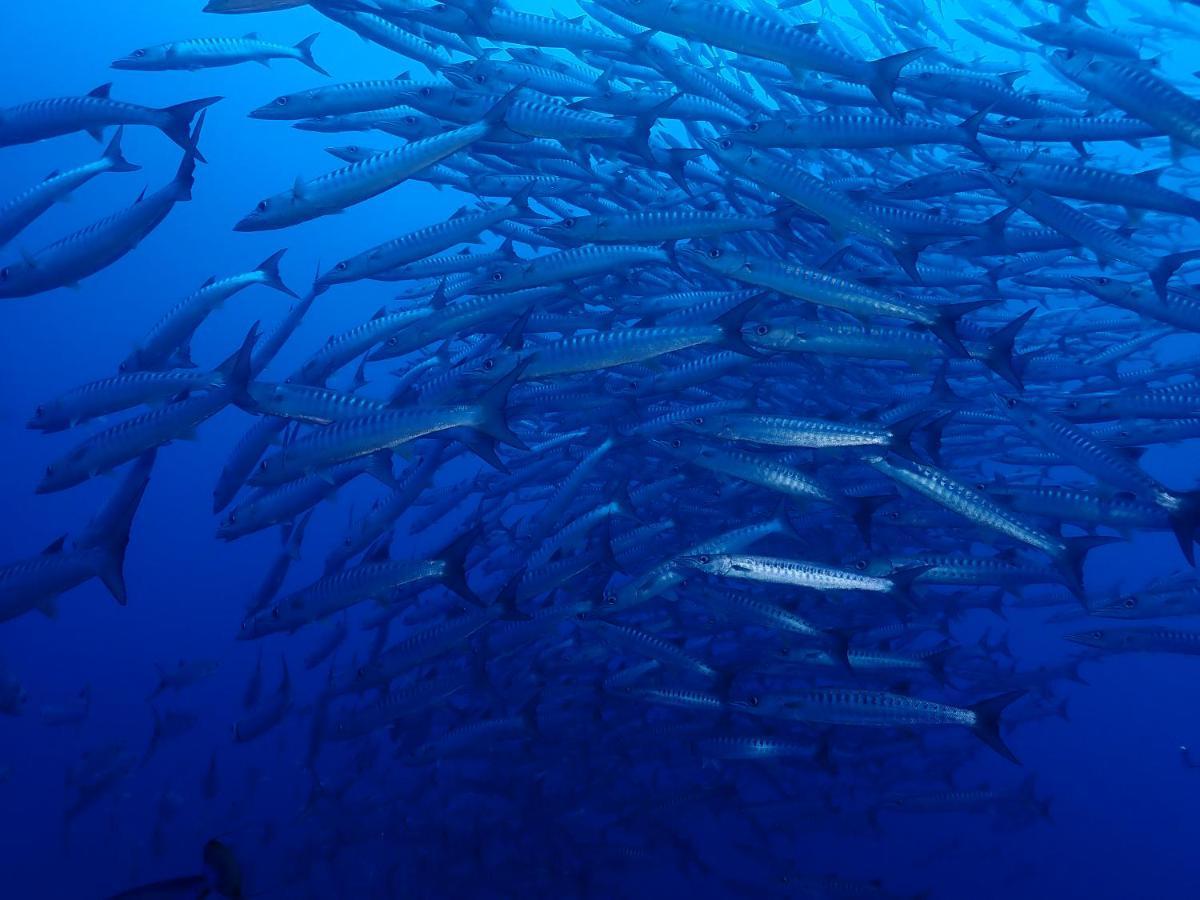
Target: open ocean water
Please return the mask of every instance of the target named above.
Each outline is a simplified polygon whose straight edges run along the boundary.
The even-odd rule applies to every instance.
[[[1200,509],[1200,284],[1197,280],[1200,6],[1151,0],[984,3],[734,0],[452,0],[174,0],[6,5],[0,13],[0,494],[0,898],[231,897],[1198,897],[1195,811],[1200,793],[1200,586],[1189,560]],[[251,272],[279,250],[280,291],[256,276],[210,304],[205,282]],[[125,165],[89,172],[118,130]],[[146,112],[215,96],[200,116]],[[153,222],[127,212],[143,192],[165,212]],[[41,184],[45,210],[8,202]],[[315,33],[316,72],[293,46]],[[246,434],[269,436],[246,461]]]

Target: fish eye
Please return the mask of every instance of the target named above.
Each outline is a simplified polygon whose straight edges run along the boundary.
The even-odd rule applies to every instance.
[[[146,51],[143,49],[138,49],[131,55],[135,58],[140,58],[146,56]]]
[[[53,476],[55,472],[55,466],[52,464],[46,466],[45,471],[45,475],[48,477]]]
[[[747,130],[751,133],[755,133],[759,131],[760,127],[760,123],[754,122],[749,125]]]
[[[1073,400],[1068,403],[1069,408],[1074,409],[1079,409],[1079,400]]]
[[[1016,120],[1009,119],[1002,122],[1002,127],[1006,128],[1010,128],[1015,127],[1016,123],[1017,125]]]
[[[404,123],[408,125],[412,126],[416,125],[417,121],[416,117],[411,115],[404,117]]]
[[[240,627],[242,631],[248,630],[249,624],[249,620],[245,620],[241,623]]]
[[[237,521],[237,515],[236,511],[231,511],[228,516],[228,524],[235,524]]]
[[[683,445],[680,439],[676,438],[671,441],[671,445],[673,449],[678,449]]]
[[[1096,640],[1101,640],[1103,637],[1103,632],[1099,631],[1094,631],[1090,633],[1091,637]]]
[[[1124,607],[1128,609],[1133,609],[1136,605],[1136,600],[1131,597],[1125,599],[1123,603]]]
[[[345,271],[348,267],[346,262],[339,262],[335,267],[335,271]]]
[[[868,565],[866,560],[860,559],[855,562],[854,565],[855,569],[859,571],[865,571]]]
[[[495,368],[496,362],[494,358],[488,358],[483,361],[482,367],[487,371],[490,371]]]
[[[612,594],[607,594],[603,599],[604,603],[609,606],[613,606],[617,604],[617,599],[616,595]]]
[[[477,84],[484,84],[487,78],[482,74],[478,74],[473,78]]]
[[[44,415],[44,407],[40,405],[36,407],[34,415],[39,418]]]
[[[491,281],[498,283],[504,281],[504,276],[502,272],[494,272],[491,277]]]
[[[289,101],[286,96],[281,96],[274,101],[276,106],[282,107],[287,105]]]
[[[388,346],[395,346],[398,342],[399,338],[395,334],[387,339],[386,344]]]
[[[728,150],[733,147],[733,140],[726,138],[719,142],[719,146],[721,149]]]
[[[357,678],[361,679],[365,677],[366,671],[365,667],[359,667],[356,671]]]
[[[711,556],[707,554],[703,554],[698,557],[699,562],[705,565],[711,562]]]
[[[562,225],[567,228],[572,228],[575,226],[576,222],[574,218],[567,218],[562,221]]]
[[[0,280],[6,281],[9,276],[9,267],[5,267],[0,270]]]
[[[709,250],[707,254],[710,259],[717,259],[721,257],[722,251],[718,248],[713,248]]]
[[[757,696],[751,696],[749,699],[749,704],[753,707],[758,707],[760,703],[760,698]]]
[[[704,424],[705,420],[704,416],[698,416],[693,420],[693,424],[698,426]]]
[[[759,336],[763,336],[767,335],[769,331],[769,327],[765,324],[760,324],[755,327],[755,334]]]
[[[1111,283],[1111,279],[1106,276],[1102,276],[1095,279],[1097,285],[1105,286]]]
[[[265,212],[268,207],[268,201],[263,199],[257,206],[257,210],[260,212]]]
[[[1014,409],[1018,406],[1018,402],[1016,398],[1008,398],[1005,402],[1008,409]]]
[[[267,460],[263,460],[258,464],[259,471],[264,472],[268,470],[268,464]]]
[[[272,618],[278,620],[281,615],[280,610],[278,606],[274,606],[271,611]]]
[[[1008,177],[1004,179],[1004,183],[1009,186],[1016,186],[1016,179],[1012,177]]]
[[[986,483],[982,482],[977,482],[974,486],[976,490],[982,492],[986,490]]]
[[[427,97],[431,95],[431,88],[427,87],[423,87],[418,91],[422,97]]]
[[[1129,432],[1126,430],[1122,430],[1118,432],[1119,436],[1124,438],[1129,436]]]

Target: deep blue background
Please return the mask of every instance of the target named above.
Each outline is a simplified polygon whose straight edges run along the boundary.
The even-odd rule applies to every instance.
[[[229,545],[215,541],[210,492],[226,455],[251,418],[232,409],[202,427],[200,439],[163,450],[134,529],[128,559],[129,607],[120,609],[95,581],[64,597],[57,622],[34,614],[0,626],[0,658],[21,680],[32,698],[23,717],[0,719],[0,765],[12,768],[0,791],[0,895],[13,898],[99,896],[140,880],[194,871],[203,839],[263,821],[276,818],[285,834],[308,786],[300,767],[306,734],[298,717],[257,744],[235,747],[230,734],[259,647],[233,641],[244,603],[279,546],[277,532],[264,532]],[[219,93],[227,98],[210,111],[202,146],[211,163],[198,171],[194,202],[183,204],[136,251],[81,286],[0,305],[0,547],[5,560],[33,554],[63,532],[77,532],[116,483],[103,477],[63,493],[36,498],[31,490],[46,462],[78,440],[74,432],[45,437],[23,426],[36,403],[74,385],[110,374],[135,340],[173,303],[209,278],[247,270],[285,246],[284,279],[302,292],[320,260],[328,264],[406,230],[442,219],[467,199],[413,182],[338,216],[272,234],[234,234],[230,227],[260,199],[337,165],[321,147],[343,143],[388,144],[384,135],[318,135],[244,117],[248,110],[280,94],[319,82],[320,77],[291,61],[194,73],[113,72],[107,64],[136,47],[175,39],[256,31],[287,44],[319,30],[315,56],[339,80],[425,72],[304,9],[246,18],[200,14],[201,2],[63,0],[52,4],[6,3],[0,15],[0,105],[84,92],[112,79],[114,97],[156,106]],[[1047,722],[1018,731],[1014,746],[1053,804],[1054,823],[1015,833],[997,832],[981,817],[931,817],[892,822],[885,840],[814,840],[813,872],[884,878],[890,886],[947,897],[1196,896],[1200,891],[1195,819],[1200,773],[1180,766],[1177,746],[1200,741],[1200,659],[1128,656],[1086,668],[1091,687],[1069,685],[1071,723]],[[139,753],[150,736],[154,664],[201,657],[221,660],[217,676],[164,703],[200,713],[201,727],[171,745],[75,824],[67,856],[62,842],[63,774],[83,748],[120,740]],[[139,174],[102,176],[34,225],[16,244],[35,249],[108,213],[172,176],[178,150],[155,130],[136,128],[127,130],[125,156],[145,167]],[[321,297],[272,372],[283,373],[333,333],[365,319],[392,296],[387,285],[364,283]],[[236,297],[202,327],[192,349],[201,366],[225,357],[255,319],[270,327],[290,308],[285,297],[256,287]],[[93,159],[101,148],[83,134],[0,151],[0,196],[8,196],[53,170]],[[1176,569],[1181,561],[1167,538],[1154,537],[1103,550],[1089,567],[1089,584],[1101,591]],[[353,504],[376,490],[360,482],[320,509],[307,537],[311,550],[291,574],[295,584],[314,574]],[[1070,626],[1042,624],[1050,613],[1016,613],[1009,624],[1017,657],[1030,666],[1068,653],[1058,636]],[[37,707],[73,696],[86,682],[93,688],[93,712],[82,728],[48,729],[39,722]],[[1145,465],[1172,486],[1191,487],[1200,468],[1190,447],[1151,450]],[[148,847],[159,798],[166,788],[180,796],[166,857],[155,858]],[[295,671],[315,635],[290,638],[299,705],[315,692],[317,676]],[[250,811],[230,811],[252,766],[268,773]],[[209,805],[199,787],[214,746],[221,765],[222,797]],[[251,851],[263,872],[286,862],[289,840]],[[282,638],[265,642],[265,692],[277,682]],[[960,58],[1000,56],[954,29]],[[1023,775],[987,761],[979,779],[1012,783]],[[413,556],[441,543],[441,531],[411,538]],[[1115,163],[1136,172],[1145,156],[1116,150]],[[976,613],[962,634],[1006,625]],[[1194,42],[1169,48],[1194,64]],[[947,2],[942,14],[948,22],[964,13]],[[552,5],[523,2],[533,12]]]

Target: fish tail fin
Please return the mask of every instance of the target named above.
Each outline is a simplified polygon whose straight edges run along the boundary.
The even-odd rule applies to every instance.
[[[827,630],[824,634],[825,650],[840,668],[848,674],[852,674],[852,667],[849,657],[850,641],[854,633],[853,629],[836,628]]]
[[[773,523],[777,526],[780,535],[797,541],[802,541],[803,539],[793,524],[788,514],[788,508],[786,499],[781,499],[767,523]]]
[[[165,135],[201,162],[208,162],[195,147],[195,137],[191,130],[191,122],[199,113],[224,98],[217,96],[190,101],[166,107],[161,110],[167,117],[167,122],[162,128]]]
[[[540,221],[548,221],[549,217],[537,212],[530,207],[529,202],[535,186],[534,181],[529,181],[510,198],[510,203],[520,211],[517,218],[521,221],[531,220]]]
[[[850,517],[868,548],[871,544],[872,524],[874,513],[878,508],[895,499],[897,495],[872,495],[874,496],[848,497]]]
[[[312,52],[312,47],[315,41],[319,37],[319,33],[313,33],[295,45],[294,49],[300,54],[300,61],[313,70],[324,76],[329,77],[330,73],[318,64],[315,59]]]
[[[1196,531],[1200,521],[1200,491],[1190,491],[1182,494],[1179,508],[1169,514],[1168,518],[1181,550],[1189,564],[1195,567],[1195,555],[1193,545],[1196,539]]]
[[[117,128],[101,157],[109,162],[109,171],[116,172],[132,172],[141,170],[141,166],[131,163],[124,157],[121,145],[124,131],[124,125]]]
[[[897,263],[915,284],[923,284],[923,280],[917,267],[920,250],[918,246],[911,244],[907,244],[897,249],[893,249],[892,253]]]
[[[1083,569],[1087,554],[1093,549],[1119,541],[1118,537],[1097,535],[1088,535],[1063,539],[1065,550],[1061,557],[1055,561],[1067,582],[1066,586],[1077,596],[1083,598]]]
[[[1003,710],[1026,695],[1026,691],[1019,690],[1004,693],[981,701],[968,708],[975,714],[975,722],[972,728],[973,733],[990,748],[1007,760],[1020,766],[1020,761],[1003,740],[999,727]]]
[[[653,167],[657,168],[659,164],[655,158],[650,143],[650,138],[653,127],[661,116],[665,114],[681,95],[675,94],[642,114],[635,117],[632,137],[633,151]]]
[[[919,433],[928,436],[923,449],[934,464],[940,464],[941,441],[944,428],[947,423],[954,415],[954,411],[948,411],[930,419],[924,410],[890,425],[889,430],[892,435],[891,450],[899,455],[916,462],[922,462],[917,456],[912,443],[913,436]]]
[[[936,308],[936,319],[928,326],[930,331],[940,339],[958,356],[962,358],[968,358],[969,354],[963,345],[957,331],[957,326],[960,319],[970,313],[994,304],[997,300],[976,301],[941,305]]]
[[[522,360],[485,392],[478,402],[479,417],[473,427],[477,430],[501,442],[522,450],[528,450],[527,445],[510,429],[506,415],[506,406],[509,393],[518,380],[528,364],[530,360]]]
[[[992,110],[993,106],[989,105],[959,122],[958,126],[964,133],[963,142],[965,147],[985,161],[991,159],[979,141],[979,129],[983,121]]]
[[[760,297],[756,296],[748,299],[730,309],[715,320],[713,324],[719,328],[722,335],[721,345],[727,349],[752,358],[761,358],[765,355],[751,346],[745,340],[743,334],[743,327],[746,319],[751,310],[758,304]]]
[[[1165,300],[1167,296],[1167,283],[1170,278],[1183,264],[1194,259],[1200,258],[1200,250],[1191,250],[1167,255],[1161,258],[1149,274],[1153,286],[1159,298]]]
[[[903,116],[895,105],[893,94],[897,84],[897,80],[903,68],[923,56],[933,51],[934,47],[922,47],[909,50],[873,61],[869,63],[869,78],[867,86],[882,108],[895,118],[902,120]]]
[[[256,410],[255,401],[249,396],[247,389],[253,376],[252,352],[259,337],[259,324],[257,320],[250,328],[238,349],[228,357],[216,368],[215,373],[221,378],[226,389],[231,391],[236,404],[248,410]]]
[[[197,120],[177,171],[173,182],[176,187],[178,200],[191,200],[195,169],[197,160],[203,161],[203,157],[199,154],[198,142],[205,118],[205,113],[201,112]]]
[[[284,293],[292,298],[299,299],[298,295],[284,284],[281,278],[279,267],[280,261],[286,252],[286,249],[281,249],[266,259],[256,267],[256,271],[261,274],[265,286]]]
[[[128,489],[122,489],[117,495],[121,505],[104,516],[105,527],[98,530],[94,542],[88,542],[102,551],[96,574],[119,605],[126,606],[128,601],[124,570],[124,565],[132,524],[149,480],[149,474],[156,456],[156,450],[150,450],[140,456],[129,470],[124,484]]]
[[[915,565],[893,572],[890,578],[892,585],[892,594],[907,606],[915,609],[916,605],[912,593],[912,587],[919,577],[933,567],[929,565]]]
[[[437,559],[441,560],[444,566],[444,571],[441,578],[442,584],[459,596],[471,603],[482,608],[486,605],[476,593],[469,587],[466,577],[466,559],[470,548],[480,541],[480,528],[476,526],[468,530],[454,539],[438,554]]]
[[[483,116],[483,121],[487,124],[489,132],[495,132],[505,127],[506,118],[516,100],[518,94],[525,88],[525,81],[509,89]]]
[[[366,469],[366,473],[388,488],[397,491],[402,485],[395,477],[392,470],[392,453],[390,449],[381,449],[370,455]]]
[[[941,686],[945,687],[949,685],[947,673],[947,663],[956,648],[953,644],[946,644],[934,650],[925,656],[925,662],[931,675]]]
[[[162,726],[161,717],[156,707],[151,706],[151,710],[153,718],[153,728],[151,737],[146,750],[138,766],[144,766],[154,754],[160,742],[162,730]]]
[[[522,566],[511,576],[498,593],[494,602],[502,611],[501,618],[511,621],[521,621],[530,620],[532,617],[522,612],[517,604],[519,587],[527,573],[526,567]]]
[[[986,348],[980,360],[991,370],[1019,391],[1024,391],[1024,386],[1022,380],[1014,365],[1013,350],[1016,338],[1022,328],[1034,314],[1032,308],[989,335]]]

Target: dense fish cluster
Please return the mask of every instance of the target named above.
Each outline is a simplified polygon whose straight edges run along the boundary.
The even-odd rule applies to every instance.
[[[49,495],[112,472],[107,503],[43,551],[0,567],[0,619],[57,614],[57,597],[95,578],[123,605],[130,527],[168,444],[197,437],[211,454],[215,532],[224,541],[283,530],[239,621],[229,620],[230,652],[258,657],[251,681],[226,711],[237,744],[296,728],[271,775],[289,813],[265,818],[250,798],[261,772],[231,789],[224,735],[196,780],[207,803],[235,789],[240,799],[190,871],[118,896],[611,897],[689,886],[702,896],[903,897],[869,868],[835,872],[801,849],[815,832],[853,842],[941,813],[974,813],[1004,830],[1045,827],[1052,801],[1020,759],[1027,726],[1067,716],[1063,690],[1085,663],[1119,653],[1200,654],[1200,593],[1193,571],[1200,496],[1187,482],[1163,483],[1138,460],[1142,449],[1200,437],[1198,358],[1170,341],[1200,332],[1200,292],[1188,280],[1200,247],[1194,154],[1200,144],[1200,86],[1147,50],[1162,31],[1200,26],[1127,3],[1120,30],[1089,0],[986,6],[954,24],[916,0],[849,1],[832,17],[817,4],[768,0],[579,0],[578,18],[480,0],[210,0],[210,13],[264,13],[258,27],[283,36],[298,6],[395,53],[398,76],[347,82],[322,67],[320,38],[198,37],[126,51],[112,66],[123,71],[199,70],[250,62],[294,66],[297,90],[262,102],[241,127],[338,134],[325,174],[265,185],[232,229],[279,232],[343,212],[364,239],[347,259],[295,261],[317,277],[302,293],[283,280],[280,250],[249,271],[220,273],[190,293],[183,284],[112,370],[31,410],[28,428],[70,435],[32,490]],[[205,138],[241,113],[211,96],[157,109],[117,98],[106,85],[85,96],[35,100],[0,109],[0,148],[87,131],[106,149],[0,204],[0,298],[69,306],[70,296],[38,297],[116,264],[206,183]],[[69,770],[65,832],[116,796],[146,762],[200,739],[195,712],[174,701],[214,673],[225,647],[162,667],[150,698],[152,741],[90,747]],[[122,136],[140,126],[159,130],[179,147],[178,172],[135,202],[36,251],[21,247],[23,229],[99,175],[132,172]],[[192,338],[219,306],[255,286],[288,295],[291,310],[229,344],[225,360],[192,360]],[[1088,578],[1089,560],[1150,532],[1168,537],[1177,573],[1123,592]],[[306,315],[383,281],[396,300],[303,351],[298,366],[273,365]],[[370,200],[412,180],[463,194],[457,214],[405,232],[371,213]],[[1029,659],[996,635],[1048,608],[1071,628],[1051,659]],[[333,541],[314,541],[309,518],[353,482],[367,482],[374,498]],[[46,727],[88,725],[88,688],[40,711]],[[205,422],[237,408],[245,431],[234,446],[209,446]],[[15,671],[0,673],[0,712],[19,715],[29,700]],[[414,555],[406,538],[449,522],[442,551]],[[157,853],[180,800],[164,791],[150,847]],[[949,29],[990,47],[987,58],[960,58]],[[726,866],[714,841],[749,861]],[[1154,164],[1132,169],[1129,144]]]

